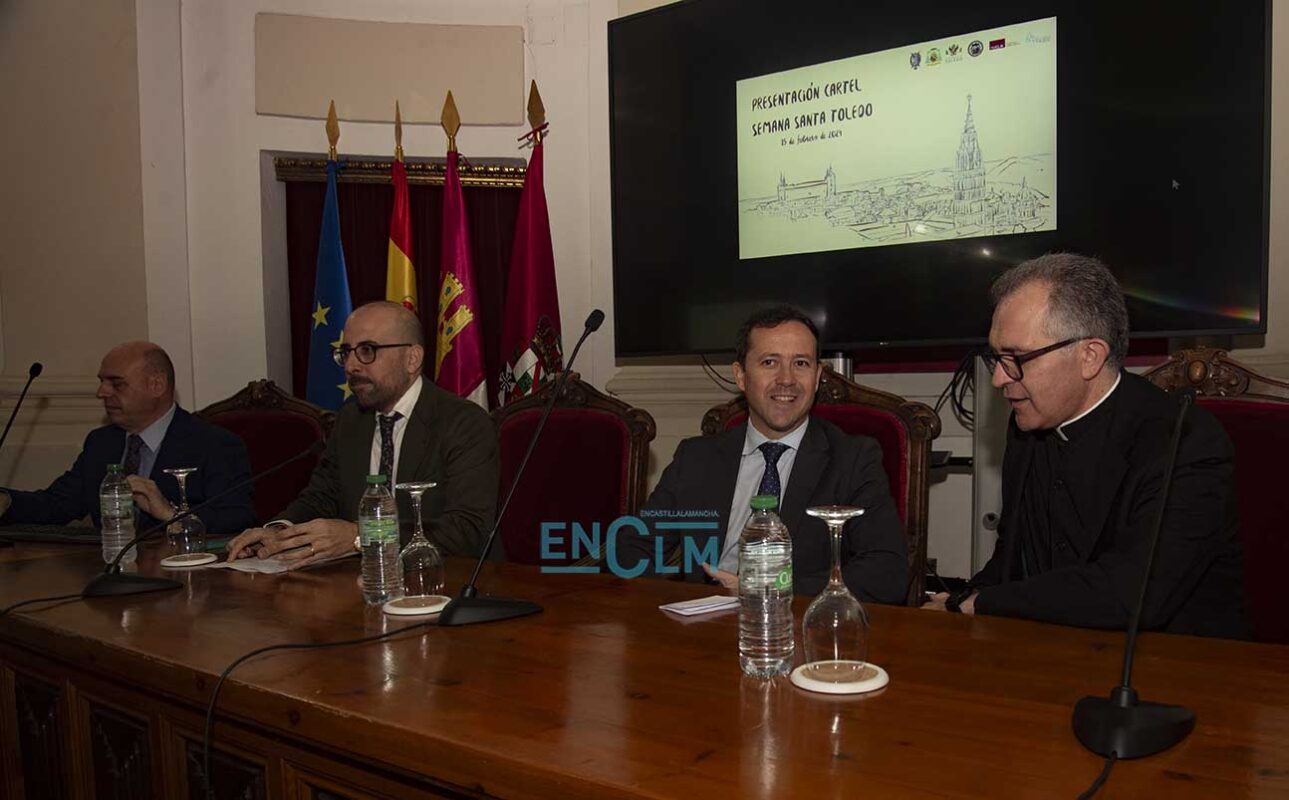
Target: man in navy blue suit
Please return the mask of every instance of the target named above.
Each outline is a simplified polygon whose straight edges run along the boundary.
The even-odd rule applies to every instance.
[[[96,528],[100,526],[99,489],[109,464],[123,464],[139,511],[139,531],[171,516],[180,499],[177,480],[163,471],[169,468],[196,467],[186,480],[189,505],[196,505],[251,476],[246,447],[236,435],[201,420],[177,406],[174,396],[174,368],[163,348],[148,342],[129,342],[112,349],[101,362],[98,394],[111,424],[90,431],[73,466],[46,489],[34,491],[0,490],[1,523],[64,524],[90,515]],[[235,533],[255,523],[250,486],[197,513],[212,536]]]

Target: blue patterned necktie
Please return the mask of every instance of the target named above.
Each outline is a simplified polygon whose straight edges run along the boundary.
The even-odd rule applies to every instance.
[[[127,450],[123,466],[123,472],[127,475],[134,475],[138,473],[141,462],[143,439],[137,434],[129,434],[127,438]]]
[[[402,418],[402,413],[397,412],[387,415],[378,415],[381,440],[380,463],[380,473],[386,475],[392,492],[395,478],[394,471],[394,440],[393,431],[396,421]]]
[[[772,495],[778,498],[781,494],[780,476],[777,467],[777,463],[781,456],[789,449],[787,445],[775,442],[765,442],[758,447],[767,463],[758,490],[758,495]]]

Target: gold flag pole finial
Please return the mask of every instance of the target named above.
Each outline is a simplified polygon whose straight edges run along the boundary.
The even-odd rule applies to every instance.
[[[337,159],[337,146],[340,136],[340,132],[335,108],[334,99],[330,103],[326,124],[326,131],[329,143],[329,159],[333,161]]]
[[[534,79],[530,85],[530,92],[527,107],[528,118],[533,134],[535,143],[540,142],[543,137],[542,127],[546,122],[546,115],[544,105]]]
[[[395,159],[399,161],[403,161],[404,157],[402,142],[402,134],[401,111],[399,103],[396,99],[395,128],[394,127],[396,148],[395,149]]]
[[[461,125],[460,117],[451,91],[449,89],[441,116],[441,124],[448,138],[448,152],[453,152],[457,150],[456,141],[456,135]]]

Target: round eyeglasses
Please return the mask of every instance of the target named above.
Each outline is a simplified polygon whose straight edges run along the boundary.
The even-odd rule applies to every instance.
[[[372,364],[377,356],[379,350],[391,348],[411,347],[413,343],[384,344],[365,343],[353,347],[345,345],[333,349],[333,358],[336,364],[343,367],[351,354],[355,355],[361,364]]]

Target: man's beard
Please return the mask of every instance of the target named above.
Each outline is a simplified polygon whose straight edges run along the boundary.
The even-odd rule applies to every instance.
[[[365,390],[360,393],[351,380],[350,387],[360,408],[364,410],[378,409],[388,402],[395,401],[402,392],[396,387],[384,386],[373,381],[364,379],[357,384]]]

